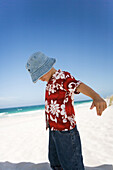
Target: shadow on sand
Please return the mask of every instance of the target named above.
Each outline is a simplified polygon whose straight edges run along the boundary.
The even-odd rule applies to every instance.
[[[28,162],[15,163],[11,163],[6,161],[7,162],[0,162],[0,170],[51,170],[49,163],[45,162],[45,163],[36,164]],[[112,165],[104,164],[106,165],[102,165],[94,167],[87,167],[86,165],[85,170],[113,170],[113,166]]]

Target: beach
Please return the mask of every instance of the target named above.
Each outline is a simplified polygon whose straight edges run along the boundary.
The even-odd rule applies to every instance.
[[[39,170],[37,169],[44,170],[49,170],[50,168],[48,158],[48,140],[49,130],[46,131],[45,114],[44,109],[39,111],[31,111],[26,114],[12,115],[0,118],[0,170]],[[82,149],[84,164],[87,170],[112,170],[113,160],[113,105],[109,106],[103,113],[102,116],[97,116],[96,109],[90,110],[91,101],[88,103],[75,106],[75,111],[77,126],[81,137]]]

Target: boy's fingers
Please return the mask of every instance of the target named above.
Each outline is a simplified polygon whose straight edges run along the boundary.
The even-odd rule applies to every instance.
[[[104,105],[101,105],[99,108],[99,115],[101,116],[103,111],[105,110]]]
[[[99,110],[99,106],[97,105],[96,104],[96,109],[98,115]]]
[[[101,108],[102,112],[107,108],[107,105],[105,101],[102,106],[101,104]]]
[[[104,103],[103,101],[101,102],[94,102],[94,100],[90,108],[90,109],[94,109],[92,108],[96,107],[97,115],[100,116],[101,116],[103,111],[107,108],[107,104],[104,100]]]
[[[96,106],[97,115],[101,115],[102,110],[101,112],[101,106],[100,108],[98,103]]]
[[[97,113],[98,115],[102,115],[102,113],[107,107],[106,101],[103,105],[101,104],[97,110],[99,111]],[[99,109],[100,110],[98,110],[98,109]]]
[[[99,114],[101,117],[103,110],[104,112],[104,107],[102,105],[99,109]]]
[[[99,111],[97,113],[98,116],[101,116],[103,111],[101,110],[103,109],[99,109]]]
[[[103,111],[107,108],[107,103],[104,101],[100,101],[102,102],[93,102],[90,109],[94,108],[94,106],[96,107],[97,115],[101,116]],[[94,104],[94,103],[95,103],[96,104]]]
[[[104,109],[104,111],[107,107],[107,104],[105,102]]]
[[[94,107],[94,103],[93,102],[90,108],[91,109],[95,108]]]
[[[105,110],[107,107],[107,103],[105,101]]]

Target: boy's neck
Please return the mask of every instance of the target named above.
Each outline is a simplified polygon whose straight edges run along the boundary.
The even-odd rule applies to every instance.
[[[51,75],[49,81],[53,75],[57,70],[53,67],[51,70]]]

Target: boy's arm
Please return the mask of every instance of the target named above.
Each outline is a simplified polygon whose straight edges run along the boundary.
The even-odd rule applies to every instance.
[[[104,99],[102,99],[98,93],[97,93],[92,89],[88,86],[83,83],[81,83],[77,88],[77,92],[80,92],[92,98],[93,100],[93,102],[90,108],[90,109],[94,109],[92,108],[96,107],[97,115],[101,116],[102,112],[107,108],[107,105]]]

